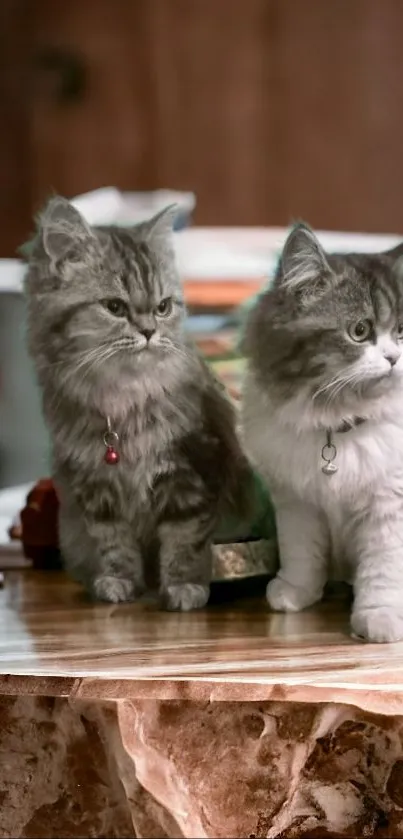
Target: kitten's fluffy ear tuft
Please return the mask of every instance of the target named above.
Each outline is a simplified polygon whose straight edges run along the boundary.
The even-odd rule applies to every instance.
[[[89,245],[95,241],[95,237],[90,227],[78,211],[67,199],[58,196],[51,199],[40,216],[38,224],[44,250],[53,263],[69,257],[73,260],[79,259]]]
[[[299,223],[293,227],[286,240],[280,260],[278,280],[291,291],[299,289],[302,291],[303,287],[315,284],[325,275],[331,272],[325,253],[314,233],[310,227],[304,223]]]

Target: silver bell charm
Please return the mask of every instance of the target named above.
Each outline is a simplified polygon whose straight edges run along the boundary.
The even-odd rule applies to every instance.
[[[323,446],[321,454],[322,460],[325,461],[324,465],[322,467],[322,471],[324,475],[330,476],[334,474],[338,471],[338,466],[333,462],[336,458],[337,454],[337,449],[333,442],[332,437],[332,433],[330,429],[326,433],[326,444]]]

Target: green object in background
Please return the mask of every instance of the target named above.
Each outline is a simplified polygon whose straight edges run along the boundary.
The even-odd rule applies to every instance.
[[[215,535],[215,542],[219,543],[252,540],[263,540],[272,541],[276,539],[276,529],[274,509],[270,497],[269,493],[260,477],[255,472],[253,478],[255,491],[251,514],[248,519],[238,519],[234,516],[230,516],[226,517],[218,528]]]
[[[254,472],[255,497],[251,516],[248,521],[240,521],[232,517],[226,518],[216,532],[215,542],[232,542],[249,539],[266,540],[271,541],[276,540],[276,530],[275,515],[269,492],[263,481],[258,474]],[[237,310],[233,318],[238,333],[238,337],[232,349],[226,349],[222,354],[207,358],[218,378],[226,385],[228,390],[234,389],[239,395],[246,362],[242,352],[242,341],[247,316],[260,296],[267,288],[271,281],[269,277],[262,290],[247,299]]]
[[[256,489],[256,507],[255,512],[251,526],[251,537],[255,538],[268,540],[276,538],[276,526],[274,509],[272,503],[269,493],[262,479],[254,472],[254,478]]]
[[[234,542],[244,540],[265,540],[272,541],[276,540],[276,532],[275,515],[269,492],[260,476],[255,471],[253,475],[254,487],[254,501],[252,505],[252,513],[248,520],[238,520],[234,517],[228,517],[221,524],[216,533],[215,542]],[[227,352],[219,357],[207,358],[218,378],[231,390],[231,385],[239,393],[241,381],[243,377],[246,360],[242,353],[241,347],[243,326],[245,321],[246,310],[244,306],[238,311],[239,321],[239,330],[241,334],[232,351]],[[256,300],[256,295],[250,300],[246,301],[249,308]]]

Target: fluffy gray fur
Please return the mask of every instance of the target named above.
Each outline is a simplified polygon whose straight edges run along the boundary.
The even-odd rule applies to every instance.
[[[158,575],[162,604],[170,610],[187,610],[205,606],[209,595],[212,535],[219,517],[228,506],[241,504],[248,467],[237,440],[233,409],[216,379],[184,333],[184,306],[182,286],[175,265],[171,236],[175,208],[169,208],[148,222],[132,228],[91,228],[67,200],[59,197],[52,199],[39,219],[37,235],[32,245],[25,285],[28,308],[29,347],[42,391],[44,413],[53,442],[53,474],[61,501],[59,525],[61,551],[67,568],[98,599],[114,602],[136,599],[146,588],[154,556],[159,556]],[[105,463],[104,436],[108,416],[119,437],[120,462],[113,467]]]

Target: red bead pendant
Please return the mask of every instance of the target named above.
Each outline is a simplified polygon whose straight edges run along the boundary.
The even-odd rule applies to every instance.
[[[104,457],[105,462],[109,465],[115,465],[119,463],[120,457],[118,451],[112,446],[108,446]]]

